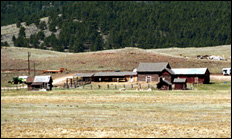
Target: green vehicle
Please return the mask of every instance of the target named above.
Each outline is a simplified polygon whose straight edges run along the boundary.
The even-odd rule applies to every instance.
[[[20,84],[24,82],[22,78],[14,77],[13,76],[13,80],[8,81],[8,83],[15,84]]]

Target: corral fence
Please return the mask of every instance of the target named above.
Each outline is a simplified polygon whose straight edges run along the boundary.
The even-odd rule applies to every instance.
[[[148,90],[149,88],[153,90],[156,90],[157,89],[156,85],[152,84],[144,84],[136,83],[132,84],[134,83],[128,84],[129,83],[125,84],[113,84],[109,83],[103,84],[90,84],[76,85],[72,84],[72,85],[64,83],[64,85],[55,86],[54,85],[52,89],[55,90],[64,90],[62,89],[66,90],[70,89],[83,90],[118,90],[122,89],[129,90]]]
[[[16,90],[17,91],[25,89],[27,90],[27,85],[25,84],[20,84],[15,86],[9,87],[1,87],[1,91],[9,91]]]

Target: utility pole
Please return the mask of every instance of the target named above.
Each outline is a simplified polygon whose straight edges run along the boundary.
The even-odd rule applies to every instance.
[[[28,52],[28,73],[30,76],[30,63],[29,58],[31,54],[32,53]]]
[[[35,75],[35,61],[34,63],[34,77]]]

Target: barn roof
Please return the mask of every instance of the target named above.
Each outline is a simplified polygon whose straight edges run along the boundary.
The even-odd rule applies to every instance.
[[[34,81],[35,82],[44,82],[48,83],[50,81],[51,77],[51,75],[46,75],[48,76],[35,76]]]
[[[175,73],[173,74],[180,75],[187,75],[185,74],[190,75],[196,75],[197,74],[198,75],[205,74],[207,70],[207,68],[174,68],[171,70]]]
[[[187,81],[186,78],[174,78],[173,83],[185,83]]]
[[[91,77],[96,73],[78,73],[73,76],[87,77]]]
[[[163,62],[161,63],[140,63],[137,69],[138,72],[162,72],[163,69],[168,67],[169,63],[167,62]]]
[[[133,75],[137,75],[137,73],[135,72],[98,72],[93,75],[95,76],[120,76]]]

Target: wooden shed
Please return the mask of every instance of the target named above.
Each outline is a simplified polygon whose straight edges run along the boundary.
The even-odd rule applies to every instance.
[[[46,75],[48,76],[42,76],[28,77],[26,81],[27,86],[28,84],[28,88],[29,92],[31,90],[36,90],[36,91],[40,90],[44,90],[49,91],[47,90],[52,90],[52,83],[53,81],[51,75]]]
[[[164,62],[162,63],[140,63],[137,69],[138,77],[138,81],[153,82],[158,82],[158,79],[162,73],[162,72],[165,68],[169,69],[171,68],[169,64],[170,63]]]
[[[187,82],[186,78],[175,78],[173,81],[175,91],[176,90],[185,90],[187,87]]]
[[[34,80],[32,84],[32,89],[35,90],[39,90],[43,89],[47,91],[52,90],[52,83],[53,81],[51,75],[47,75],[45,76],[35,76]]]
[[[159,82],[157,84],[157,88],[160,90],[172,90],[172,83],[166,80],[164,80],[161,78],[159,78]]]
[[[32,84],[34,80],[34,76],[29,76],[26,80],[26,82],[24,83],[26,83],[28,87],[28,91],[31,91],[32,89]]]
[[[175,68],[171,70],[174,72],[173,78],[185,78],[187,79],[187,83],[204,84],[208,84],[210,81],[210,73],[208,69],[209,68]]]

